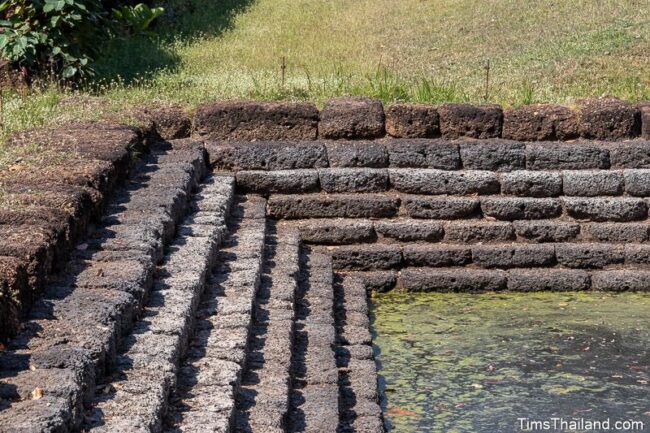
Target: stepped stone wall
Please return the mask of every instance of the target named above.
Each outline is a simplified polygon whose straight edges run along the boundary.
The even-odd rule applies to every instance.
[[[321,111],[311,104],[222,102],[198,106],[192,120],[177,107],[157,107],[143,111],[144,128],[106,123],[86,123],[25,133],[10,140],[9,146],[40,146],[49,162],[29,173],[2,173],[3,206],[0,211],[0,394],[0,432],[63,432],[96,431],[152,432],[215,431],[252,432],[383,432],[366,291],[400,289],[418,291],[648,290],[650,286],[650,165],[649,106],[608,99],[585,101],[574,107],[539,105],[503,111],[498,105],[383,105],[365,97],[330,100]]]

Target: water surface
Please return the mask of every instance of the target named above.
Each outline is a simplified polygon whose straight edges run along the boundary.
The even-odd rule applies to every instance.
[[[373,297],[374,344],[379,368],[382,403],[389,431],[402,433],[423,432],[469,432],[486,433],[530,431],[607,431],[599,428],[533,429],[518,418],[547,421],[561,416],[564,421],[641,421],[645,426],[621,431],[650,431],[650,294],[561,293],[519,294],[427,294],[389,293]]]

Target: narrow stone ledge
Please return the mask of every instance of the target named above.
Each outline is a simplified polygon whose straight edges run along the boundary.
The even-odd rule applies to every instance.
[[[199,105],[195,111],[193,132],[195,136],[211,140],[249,141],[262,140],[313,140],[317,138],[319,113],[315,105],[308,103],[226,101]]]
[[[329,195],[318,194],[298,195],[274,195],[269,198],[267,206],[269,216],[278,219],[330,218],[340,217],[345,218],[387,218],[395,216],[398,212],[400,204],[400,198],[390,196],[369,194],[335,194]]]

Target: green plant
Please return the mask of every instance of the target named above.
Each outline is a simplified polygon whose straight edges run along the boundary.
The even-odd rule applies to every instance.
[[[100,0],[5,0],[0,3],[0,57],[4,58],[30,75],[52,73],[64,79],[80,76],[92,71],[89,66],[92,56],[100,45],[98,41],[103,13]]]
[[[158,7],[150,8],[147,4],[140,3],[134,6],[127,5],[117,9],[113,9],[113,17],[119,22],[123,23],[130,34],[150,34],[147,30],[155,19],[164,13],[165,9],[162,7]]]

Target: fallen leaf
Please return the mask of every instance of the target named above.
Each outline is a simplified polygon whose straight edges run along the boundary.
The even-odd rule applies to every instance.
[[[385,413],[389,416],[415,416],[419,415],[416,412],[401,408],[397,407],[395,407],[388,409],[389,410]]]
[[[104,276],[103,269],[99,268],[101,269],[98,269],[96,275],[97,277],[101,277]]]
[[[476,389],[481,389],[484,387],[480,384],[474,383],[475,384],[471,384],[470,386]]]
[[[31,395],[31,399],[33,400],[37,400],[43,397],[43,390],[39,387],[37,387],[32,391]]]

